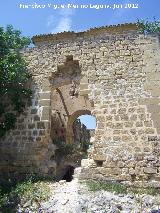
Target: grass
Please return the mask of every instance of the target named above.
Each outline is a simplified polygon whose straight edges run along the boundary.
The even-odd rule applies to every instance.
[[[102,182],[98,181],[88,181],[86,182],[88,187],[90,191],[95,191],[93,192],[101,190],[112,192],[114,192],[116,194],[123,194],[127,193],[127,187],[119,183],[115,182],[108,182],[100,181]]]
[[[23,206],[25,205],[29,207],[33,204],[34,204],[35,208],[38,208],[39,204],[41,201],[45,201],[49,199],[50,192],[49,183],[55,179],[51,178],[47,179],[43,177],[31,176],[33,177],[28,177],[24,180],[20,182],[10,182],[10,181],[0,185],[0,210],[4,213],[12,213],[17,212],[18,206]]]
[[[140,195],[142,194],[146,194],[150,195],[155,196],[160,194],[160,189],[158,188],[149,187],[143,188],[141,187],[137,188],[139,187],[135,188],[132,187],[128,188],[128,193],[139,194]]]
[[[89,180],[91,181],[86,181],[86,185],[88,186],[89,190],[94,192],[97,191],[103,190],[105,191],[114,192],[116,194],[129,194],[129,193],[133,194],[137,194],[141,195],[142,194],[146,194],[155,196],[160,194],[160,189],[158,188],[148,187],[146,188],[130,187],[117,182],[105,181],[97,181]]]

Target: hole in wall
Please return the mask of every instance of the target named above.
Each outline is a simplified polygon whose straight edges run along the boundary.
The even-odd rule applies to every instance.
[[[95,160],[95,162],[97,166],[98,167],[102,167],[103,165],[103,161],[97,160]]]
[[[51,161],[55,160],[55,155],[52,155],[50,158]]]
[[[69,165],[70,166],[67,166],[65,173],[62,179],[62,180],[66,180],[68,182],[72,181],[74,172],[75,167],[74,169],[74,167]]]
[[[136,175],[135,174],[131,174],[131,180],[132,182],[136,180]]]

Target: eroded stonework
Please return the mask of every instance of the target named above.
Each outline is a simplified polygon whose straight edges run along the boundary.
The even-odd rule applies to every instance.
[[[89,158],[82,161],[81,178],[87,178],[124,181],[137,184],[138,183],[159,185],[160,175],[160,156],[159,152],[160,146],[159,136],[160,132],[160,56],[159,39],[158,35],[143,35],[139,33],[136,25],[132,24],[108,27],[93,29],[87,32],[77,33],[66,32],[54,35],[43,35],[33,37],[34,48],[25,49],[22,54],[28,64],[28,68],[33,76],[32,88],[33,92],[32,106],[28,107],[26,111],[19,118],[15,129],[11,131],[2,139],[0,144],[1,154],[0,168],[2,172],[8,172],[9,174],[34,172],[42,174],[49,174],[49,168],[54,168],[53,173],[56,173],[56,163],[51,157],[54,153],[55,148],[51,141],[55,134],[53,130],[56,125],[54,118],[57,112],[63,121],[66,132],[66,143],[72,143],[73,134],[72,127],[73,122],[79,115],[86,114],[90,114],[96,117],[97,125],[93,142],[93,146],[89,152]]]

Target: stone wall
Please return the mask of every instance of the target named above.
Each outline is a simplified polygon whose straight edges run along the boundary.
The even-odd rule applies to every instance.
[[[159,60],[160,52],[158,35],[143,35],[138,33],[137,26],[133,24],[126,25],[106,27],[90,30],[86,32],[78,33],[66,32],[55,35],[44,35],[32,37],[36,47],[27,49],[22,52],[23,56],[28,64],[28,68],[33,75],[33,94],[32,106],[28,107],[25,113],[18,118],[16,129],[8,133],[1,141],[1,158],[0,165],[1,171],[16,172],[24,172],[35,171],[39,173],[47,174],[51,168],[55,168],[55,164],[51,157],[54,153],[54,147],[50,141],[52,129],[52,111],[56,102],[52,96],[55,90],[67,87],[71,89],[73,82],[76,82],[76,87],[78,91],[71,91],[66,101],[71,104],[66,106],[68,110],[67,120],[66,124],[67,132],[70,132],[70,127],[74,120],[81,114],[93,114],[96,118],[97,124],[93,144],[93,149],[90,159],[82,161],[82,169],[81,178],[88,178],[109,179],[136,183],[146,182],[158,184],[160,176],[159,146],[160,122],[160,115],[159,111],[160,95],[159,83],[160,79],[160,64]],[[71,142],[69,133],[67,141]],[[65,102],[64,98],[63,107]]]
[[[80,119],[78,119],[74,122],[73,127],[74,139],[74,143],[78,145],[80,144],[84,144],[85,147],[85,144],[89,144],[91,136],[90,131],[83,123],[81,123]]]

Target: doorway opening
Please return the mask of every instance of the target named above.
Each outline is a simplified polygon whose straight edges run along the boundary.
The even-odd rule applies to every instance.
[[[78,141],[80,148],[81,146],[81,150],[87,154],[87,150],[89,149],[92,144],[91,143],[91,137],[94,137],[96,125],[96,118],[94,116],[86,114],[87,115],[82,115],[77,118],[74,122],[73,127],[75,124],[79,124],[80,128],[73,131],[74,133],[74,143],[77,143]]]
[[[71,182],[73,178],[74,170],[75,168],[73,166],[69,165],[70,166],[67,166],[65,173],[62,179],[62,180],[66,180],[66,182]]]

